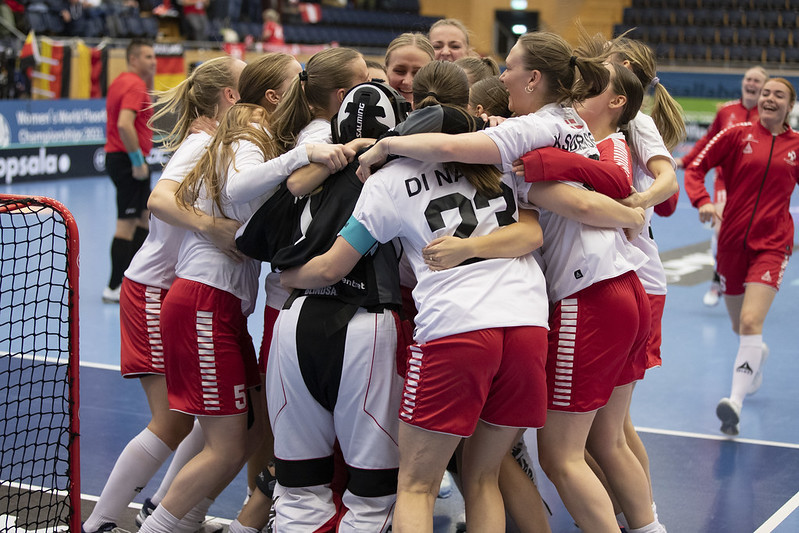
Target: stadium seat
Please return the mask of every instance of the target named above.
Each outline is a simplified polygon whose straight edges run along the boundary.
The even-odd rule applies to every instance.
[[[698,41],[699,32],[697,26],[686,26],[683,30],[682,42],[692,44]]]
[[[731,10],[726,13],[727,25],[734,27],[739,27],[743,26],[744,11],[735,9],[737,10]]]
[[[785,54],[785,63],[795,66],[799,65],[799,47],[789,47],[784,50]]]
[[[773,30],[773,44],[777,46],[784,47],[789,44],[790,32],[787,28],[777,28]]]
[[[797,19],[797,11],[785,11],[785,10],[781,12],[781,27],[787,29],[791,29],[796,27]]]
[[[783,51],[782,48],[774,46],[770,46],[766,48],[766,60],[768,63],[775,64],[781,63],[783,60],[782,56]]]
[[[717,29],[712,26],[705,26],[699,28],[698,40],[704,44],[711,45],[716,43],[716,35]]]
[[[751,46],[744,49],[744,60],[748,62],[755,63],[762,62],[763,60],[764,51],[761,47],[757,46]]]
[[[771,44],[772,34],[772,30],[768,28],[757,28],[754,32],[754,41],[756,45],[762,46],[766,46]]]
[[[747,46],[753,43],[754,35],[753,29],[749,28],[739,28],[737,32],[737,43],[744,46]]]
[[[771,28],[776,28],[780,26],[780,10],[774,9],[767,11],[761,11],[761,22],[764,27]]]
[[[735,62],[739,62],[744,60],[744,53],[745,47],[740,45],[733,45],[728,48],[728,56],[730,61]]]
[[[722,26],[719,30],[718,34],[719,38],[719,42],[724,45],[730,45],[734,42],[736,35],[735,29],[729,26]]]
[[[726,60],[727,47],[721,44],[717,44],[710,47],[710,59],[713,61],[722,61]]]
[[[719,25],[723,22],[723,18],[720,13],[715,13],[708,9],[697,9],[693,11],[693,24],[699,26],[714,26]]]

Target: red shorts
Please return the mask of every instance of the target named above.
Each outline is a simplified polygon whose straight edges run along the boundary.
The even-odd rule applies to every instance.
[[[647,364],[646,344],[650,329],[651,317],[648,298],[635,272],[628,272],[618,277],[596,283],[557,303],[550,318],[549,349],[546,369],[547,373],[548,406],[551,410],[571,412],[589,412],[604,407],[615,387],[628,384],[643,377]]]
[[[400,420],[423,429],[465,437],[473,433],[479,419],[490,424],[511,427],[542,427],[546,416],[546,384],[545,371],[546,349],[546,328],[525,325],[524,327],[492,328],[452,335],[408,348],[410,353],[403,394],[403,402],[400,408]]]
[[[647,369],[661,366],[662,362],[660,354],[661,350],[662,334],[661,325],[665,302],[666,295],[657,295],[647,294],[649,300],[651,312],[651,326],[646,348],[647,354]]]
[[[726,295],[734,296],[744,294],[744,285],[748,283],[760,283],[771,287],[778,291],[782,282],[784,274],[790,255],[781,251],[732,251],[719,249],[717,253],[717,268],[720,278],[721,291]]]
[[[162,302],[167,293],[166,289],[141,284],[123,277],[120,296],[121,370],[123,377],[130,378],[153,374],[163,375],[165,373],[163,348],[160,324],[160,315]]]
[[[273,334],[274,325],[277,320],[280,310],[265,304],[264,317],[264,328],[262,342],[260,347],[258,363],[259,370],[261,374],[266,374],[266,369],[271,342]]]
[[[247,413],[248,405],[246,389],[260,385],[260,381],[255,352],[246,324],[246,319],[241,310],[241,300],[229,293],[201,283],[177,278],[165,298],[161,318],[162,329],[167,332],[164,341],[169,408],[194,415],[221,416]]]

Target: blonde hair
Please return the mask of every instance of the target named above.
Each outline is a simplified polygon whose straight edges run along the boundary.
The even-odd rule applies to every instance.
[[[503,83],[500,81],[498,75],[475,82],[471,87],[469,93],[469,103],[474,110],[479,104],[489,116],[495,116],[510,117],[512,114],[508,107],[509,103],[509,97],[508,92]]]
[[[275,106],[266,100],[265,95],[266,91],[271,90],[277,91],[286,80],[288,66],[297,61],[293,56],[283,53],[267,53],[250,63],[243,69],[239,81],[240,102],[260,105],[267,111],[267,121],[275,110]]]
[[[543,80],[549,97],[555,102],[571,104],[601,94],[607,85],[609,78],[609,72],[604,66],[602,57],[592,56],[573,50],[567,41],[558,35],[550,32],[533,32],[521,36],[517,41],[523,52],[522,62],[526,70],[537,70],[545,75]]]
[[[211,142],[197,164],[186,176],[179,186],[175,194],[178,204],[185,208],[193,207],[204,187],[207,196],[213,203],[220,216],[225,215],[222,203],[222,195],[227,179],[227,171],[231,164],[235,168],[235,156],[233,144],[242,141],[249,141],[255,144],[264,155],[265,160],[271,159],[279,155],[276,146],[266,131],[266,122],[264,109],[256,104],[238,103],[228,109],[219,125]]]
[[[466,71],[471,84],[490,77],[500,75],[500,70],[496,61],[490,57],[463,57],[454,62]]]
[[[215,118],[219,110],[219,101],[223,90],[228,87],[236,89],[236,82],[232,67],[234,60],[229,55],[208,60],[199,65],[188,78],[169,90],[155,92],[155,101],[152,106],[156,110],[148,122],[148,126],[163,136],[163,150],[173,152],[189,134],[189,130],[193,120],[200,116]],[[171,130],[160,129],[156,125],[159,120],[172,114],[177,115],[177,120]]]
[[[459,29],[463,34],[465,38],[465,45],[470,48],[470,33],[468,29],[460,20],[452,18],[444,18],[446,19],[441,19],[432,24],[428,33],[428,38],[432,31],[437,28],[443,26],[453,26]]]
[[[682,108],[671,96],[668,91],[656,78],[656,64],[654,52],[647,46],[635,40],[620,36],[610,42],[609,52],[611,61],[622,63],[629,60],[631,71],[637,76],[645,91],[653,84],[653,103],[650,114],[653,119],[666,147],[670,150],[674,149],[686,136],[686,132]]]
[[[389,45],[386,50],[385,59],[385,66],[389,68],[390,58],[391,54],[397,49],[406,46],[414,46],[429,56],[431,62],[434,58],[435,52],[432,45],[427,37],[420,33],[409,33],[403,33],[396,37]]]
[[[308,60],[306,67],[292,83],[283,96],[283,100],[273,115],[271,122],[271,129],[276,141],[283,151],[294,147],[298,133],[312,121],[315,116],[326,111],[332,93],[341,88],[350,89],[354,84],[356,75],[351,67],[352,62],[363,56],[355,50],[347,48],[329,48],[316,53]]]
[[[419,69],[413,81],[414,108],[419,109],[430,106],[441,105],[462,114],[464,123],[469,125],[469,131],[477,131],[478,123],[466,110],[469,94],[469,89],[467,77],[463,69],[452,62],[440,61],[434,61]],[[469,164],[454,162],[444,163],[444,167],[456,175],[463,175],[478,192],[490,198],[494,197],[501,192],[501,173],[495,165]]]

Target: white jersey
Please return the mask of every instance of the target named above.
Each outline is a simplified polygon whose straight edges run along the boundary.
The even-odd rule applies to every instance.
[[[490,199],[478,194],[464,177],[448,171],[440,164],[420,162],[403,158],[390,163],[371,177],[365,184],[352,216],[378,241],[384,243],[399,236],[417,280],[413,295],[417,307],[415,340],[421,343],[454,334],[494,327],[533,326],[547,327],[548,311],[544,279],[540,269],[531,255],[512,259],[491,259],[465,263],[449,270],[433,272],[424,264],[421,249],[438,236],[453,235],[463,237],[487,235],[499,227],[517,221],[515,181],[503,179],[503,195]]]
[[[324,119],[315,118],[301,130],[297,137],[296,146],[299,146],[310,143],[322,144],[325,143],[329,144],[332,143],[332,132],[330,122]]]
[[[629,123],[628,130],[633,163],[633,185],[637,191],[644,191],[650,188],[654,182],[654,178],[646,167],[647,162],[654,157],[661,156],[668,158],[675,169],[676,164],[672,156],[664,144],[661,136],[652,118],[639,111],[635,118]],[[647,255],[648,261],[636,271],[639,278],[647,294],[664,295],[667,291],[667,284],[666,275],[659,255],[659,251],[651,230],[651,219],[655,210],[651,206],[646,212],[646,224],[642,233],[631,242]]]
[[[296,169],[308,164],[307,152],[304,147],[292,150],[276,158],[266,161],[260,149],[251,141],[241,141],[233,144],[236,163],[229,166],[221,200],[222,210],[221,214],[203,187],[195,206],[206,213],[215,216],[222,216],[244,222],[273,194],[279,184]],[[176,272],[178,277],[199,282],[228,292],[242,300],[242,312],[248,316],[253,310],[257,295],[260,262],[249,258],[239,262],[228,257],[203,235],[195,232],[189,232],[181,245]]]
[[[169,289],[175,278],[175,268],[178,258],[178,252],[187,230],[169,224],[153,216],[149,222],[149,234],[131,262],[124,275],[129,279],[143,285]],[[201,157],[211,140],[211,136],[204,132],[189,135],[173,154],[163,171],[160,180],[169,180],[180,183],[194,167]]]
[[[616,277],[626,272],[639,268],[646,260],[645,255],[629,244],[622,230],[591,227],[542,209],[540,221],[543,230],[544,242],[540,252],[545,272],[550,301],[556,302],[597,282]],[[595,141],[586,124],[572,108],[550,103],[533,114],[509,119],[497,126],[483,131],[495,142],[501,154],[503,171],[510,172],[514,161],[530,150],[548,146],[553,146],[586,156],[599,157]],[[569,185],[582,188],[582,184],[571,182],[563,182]]]

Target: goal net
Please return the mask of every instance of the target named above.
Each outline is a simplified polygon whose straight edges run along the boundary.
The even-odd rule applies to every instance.
[[[77,225],[68,210],[58,202],[47,198],[0,195],[0,531],[18,532],[80,531],[80,505],[78,395],[78,239]]]

